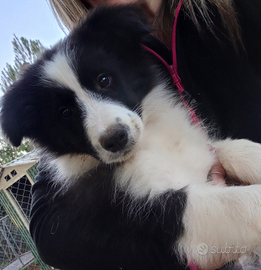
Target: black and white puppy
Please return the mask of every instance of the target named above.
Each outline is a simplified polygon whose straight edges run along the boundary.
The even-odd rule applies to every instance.
[[[98,171],[100,164],[108,164],[111,172],[110,179],[115,188],[106,191],[112,202],[108,207],[114,208],[113,200],[120,194],[128,197],[130,209],[125,209],[130,216],[134,210],[143,209],[143,204],[151,205],[162,204],[162,211],[155,223],[164,215],[171,237],[171,246],[178,257],[192,261],[201,269],[213,269],[218,265],[238,258],[241,254],[237,252],[205,252],[200,244],[218,249],[237,245],[251,251],[260,246],[261,240],[261,184],[261,154],[261,146],[246,140],[232,140],[214,141],[209,138],[203,128],[191,123],[190,114],[179,98],[165,71],[155,58],[141,46],[142,38],[149,34],[150,30],[145,20],[135,7],[130,6],[109,8],[104,7],[95,11],[65,39],[49,50],[34,64],[25,73],[3,98],[1,114],[1,125],[4,133],[14,146],[18,146],[25,137],[35,141],[46,157],[46,170],[51,171],[53,182],[65,193],[87,176],[86,172]],[[214,185],[207,181],[210,169],[219,159],[226,170],[228,176],[249,184],[258,184],[241,187]],[[159,198],[170,191],[174,197],[171,215],[164,214],[164,203]],[[96,197],[103,196],[97,192]],[[94,218],[87,222],[93,222]]]

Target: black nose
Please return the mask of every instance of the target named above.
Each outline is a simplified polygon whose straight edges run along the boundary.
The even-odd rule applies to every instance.
[[[106,149],[106,150],[114,153],[124,149],[128,141],[128,134],[126,130],[125,129],[122,129],[118,130],[112,134],[110,133],[105,135],[100,138],[100,142],[103,148]]]

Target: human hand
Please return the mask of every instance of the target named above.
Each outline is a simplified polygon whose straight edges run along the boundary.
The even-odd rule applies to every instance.
[[[216,185],[222,185],[226,186],[225,177],[226,179],[226,172],[221,163],[219,162],[215,164],[214,164],[211,169],[209,173],[209,177],[208,177],[211,182],[211,184]]]

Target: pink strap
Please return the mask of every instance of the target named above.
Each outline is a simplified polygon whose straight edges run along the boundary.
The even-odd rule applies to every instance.
[[[176,31],[178,14],[179,14],[183,1],[184,0],[181,0],[178,5],[175,12],[175,17],[173,29],[172,34],[172,60],[173,64],[171,65],[170,65],[158,54],[154,51],[148,47],[144,45],[142,45],[142,47],[158,58],[165,66],[168,70],[172,78],[173,84],[177,86],[178,90],[181,95],[184,91],[184,87],[178,74],[177,64],[176,45]]]
[[[168,70],[172,78],[174,86],[175,85],[177,85],[179,81],[180,83],[180,78],[178,77],[177,76],[174,68],[173,65],[169,65],[161,56],[154,51],[148,47],[142,44],[142,46],[144,49],[148,51],[160,60],[165,66]],[[180,89],[179,92],[181,93]],[[182,93],[184,90],[183,88],[183,90]]]
[[[189,264],[189,269],[192,270],[198,270],[198,269],[194,263],[192,262],[190,263]]]
[[[178,5],[175,12],[175,16],[172,34],[172,60],[173,64],[171,67],[172,71],[173,69],[173,74],[172,79],[173,77],[173,83],[175,82],[181,96],[182,100],[185,105],[190,111],[191,115],[192,123],[196,125],[200,125],[200,122],[196,115],[195,111],[193,110],[185,99],[182,94],[184,91],[184,87],[179,76],[178,72],[177,61],[176,42],[176,33],[178,16],[183,3],[183,0],[181,0]]]
[[[184,87],[178,74],[177,61],[176,43],[176,35],[177,23],[178,17],[181,7],[183,3],[183,0],[181,0],[178,5],[175,12],[175,16],[173,28],[172,33],[172,57],[173,65],[172,67],[174,71],[176,78],[177,76],[178,84],[176,84],[178,88],[180,93],[181,93],[184,91]]]
[[[173,64],[169,65],[161,56],[154,51],[148,47],[144,45],[142,45],[143,48],[148,51],[160,60],[165,66],[168,70],[172,78],[173,84],[177,86],[179,93],[184,104],[190,112],[192,121],[192,123],[196,125],[200,125],[200,123],[196,115],[194,110],[193,110],[185,99],[182,93],[184,92],[184,87],[178,74],[177,64],[176,43],[176,33],[177,21],[178,17],[183,1],[184,0],[181,0],[178,5],[175,12],[175,17],[172,35],[172,60]]]

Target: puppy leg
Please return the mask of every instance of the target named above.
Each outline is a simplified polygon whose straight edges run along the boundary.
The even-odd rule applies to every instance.
[[[185,232],[178,242],[178,250],[181,255],[187,257],[189,261],[193,261],[199,269],[209,270],[218,268],[228,262],[239,258],[243,253],[251,251],[261,245],[261,185],[255,185],[234,187],[226,187],[200,184],[198,185],[191,185],[187,187],[187,206],[183,217],[183,221]]]
[[[237,140],[225,139],[227,140],[213,142],[215,143],[211,144],[217,149],[218,157],[226,172],[229,177],[240,180],[242,182],[249,184],[261,184],[261,145],[244,139]]]

